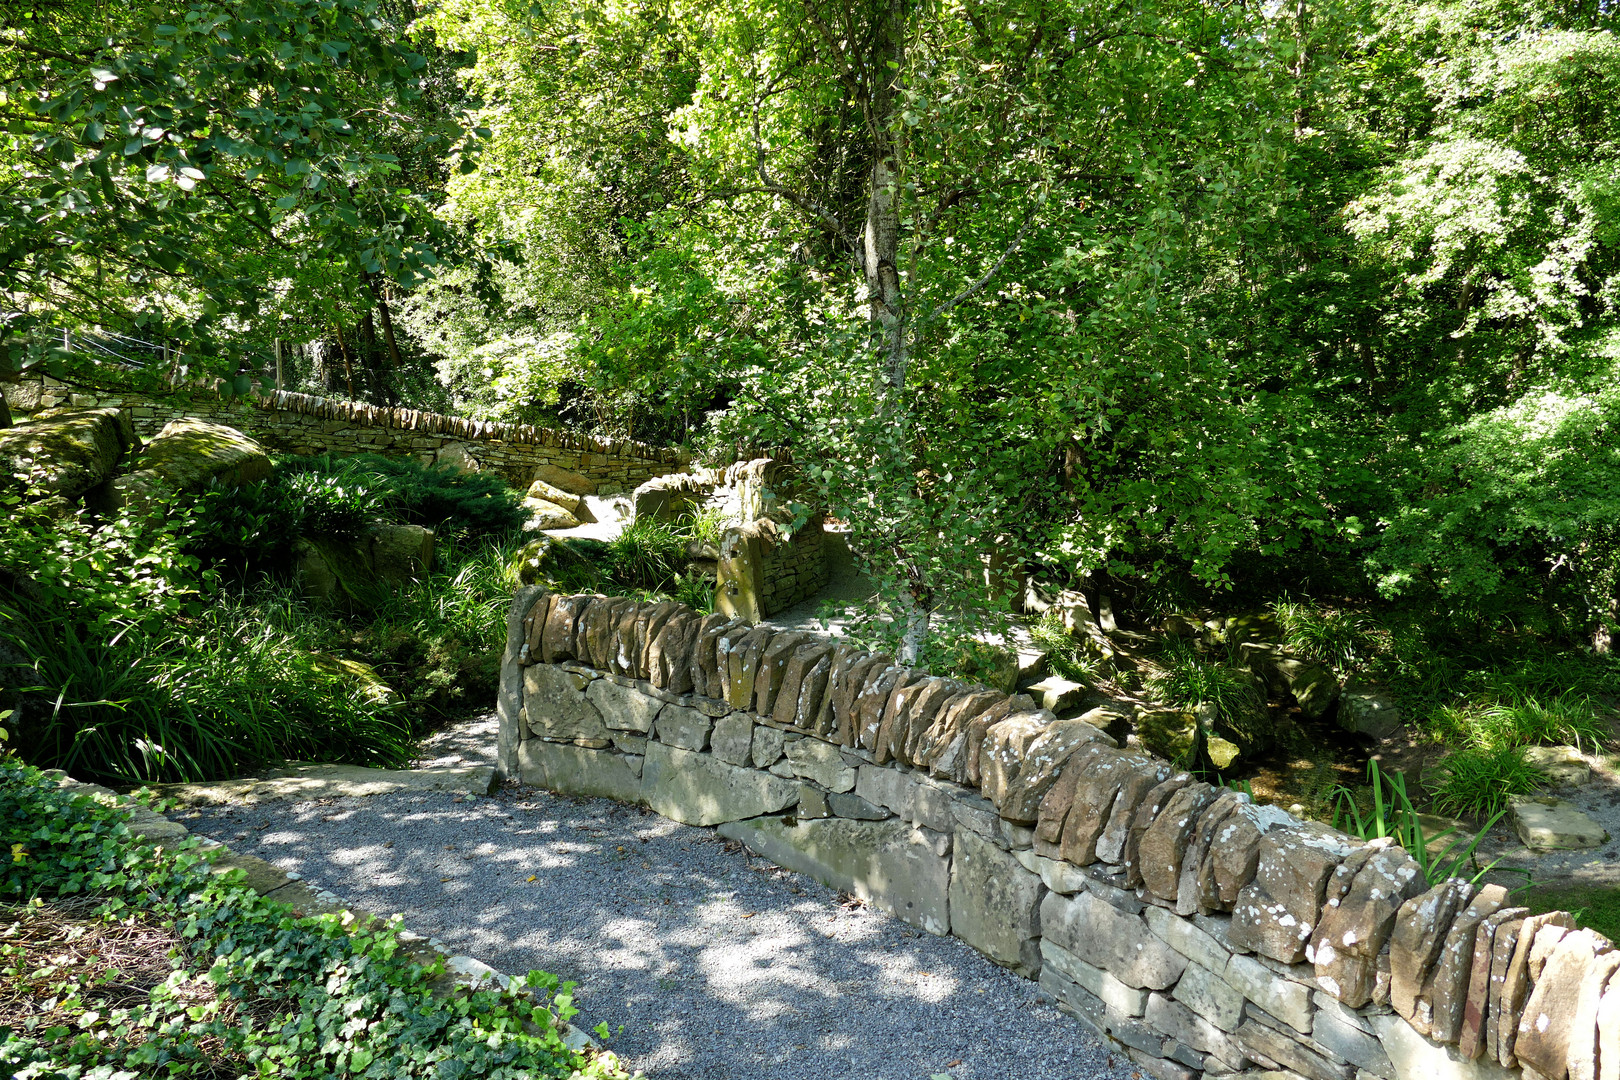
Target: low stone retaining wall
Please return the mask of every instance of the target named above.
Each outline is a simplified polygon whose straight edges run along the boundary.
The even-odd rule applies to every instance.
[[[551,595],[535,587],[519,592],[510,611],[501,686],[499,766],[504,774],[560,792],[638,802],[675,821],[713,826],[780,864],[857,895],[934,934],[954,934],[999,963],[1034,978],[1084,1024],[1162,1080],[1192,1080],[1199,1073],[1279,1072],[1319,1080],[1497,1080],[1521,1073],[1532,1080],[1595,1080],[1620,1075],[1620,951],[1563,913],[1527,917],[1501,887],[1451,880],[1432,887],[1401,848],[1357,840],[1175,772],[1162,761],[1115,746],[1110,713],[1060,720],[1023,698],[923,675],[827,638],[620,598]]]
[[[228,400],[200,392],[158,396],[127,392],[87,392],[43,377],[3,389],[19,421],[36,411],[59,406],[125,408],[130,413],[137,435],[150,440],[168,421],[182,417],[204,418],[236,427],[276,452],[303,454],[366,452],[410,456],[429,464],[444,449],[461,443],[480,468],[500,474],[512,487],[527,489],[539,467],[548,465],[593,481],[602,492],[630,490],[648,479],[685,470],[686,460],[679,452],[626,440],[607,440],[526,425],[485,422],[408,409],[398,409],[276,391]]]

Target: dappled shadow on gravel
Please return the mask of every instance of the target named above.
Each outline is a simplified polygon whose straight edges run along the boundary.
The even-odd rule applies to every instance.
[[[924,1080],[941,1073],[964,1080],[1127,1077],[1131,1064],[1106,1052],[1070,1018],[1037,1000],[1035,985],[998,968],[957,940],[927,935],[753,856],[710,830],[683,826],[634,807],[510,786],[488,798],[433,793],[205,809],[178,817],[194,831],[290,870],[371,912],[404,915],[407,926],[510,973],[539,968],[580,983],[575,997],[585,1022],[623,1029],[608,1045],[654,1080],[735,1080],[739,1078]]]

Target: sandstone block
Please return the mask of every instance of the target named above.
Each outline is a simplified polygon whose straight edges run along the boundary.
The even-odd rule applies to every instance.
[[[1521,1065],[1531,1068],[1550,1080],[1563,1080],[1568,1073],[1572,1049],[1577,1043],[1575,1025],[1584,986],[1588,981],[1601,951],[1609,951],[1608,942],[1590,930],[1578,930],[1564,935],[1553,949],[1527,1001],[1516,1038],[1515,1053]]]
[[[518,778],[524,782],[562,794],[613,799],[633,803],[641,801],[642,780],[636,768],[638,761],[626,755],[606,750],[589,749],[562,743],[531,739],[518,746]]]
[[[1137,851],[1139,871],[1144,884],[1155,896],[1175,902],[1179,893],[1184,858],[1196,835],[1200,817],[1219,795],[1219,790],[1206,783],[1197,782],[1179,788],[1141,836]]]
[[[1098,729],[1082,720],[1060,720],[1043,728],[1025,750],[1016,777],[1009,786],[1000,810],[1003,817],[1014,821],[1033,824],[1038,820],[1040,807],[1047,792],[1073,760],[1081,769],[1092,755],[1081,751],[1096,748],[1112,748],[1112,741]],[[1042,716],[1037,713],[1025,716]]]
[[[1112,802],[1102,808],[1107,820],[1095,842],[1096,859],[1121,866],[1126,860],[1126,851],[1138,810],[1149,794],[1174,775],[1166,764],[1147,759],[1136,759],[1141,763],[1122,778]],[[1069,838],[1066,831],[1064,844],[1065,858],[1068,854]],[[1075,819],[1071,810],[1070,821]]]
[[[649,743],[642,780],[643,797],[648,806],[661,815],[689,825],[714,825],[781,811],[797,803],[802,789],[801,784],[716,760],[711,756],[657,743]]]
[[[1368,1017],[1383,1049],[1389,1058],[1397,1080],[1519,1080],[1519,1075],[1492,1062],[1463,1060],[1452,1047],[1434,1042],[1420,1034],[1399,1017],[1392,1014],[1375,1015]]]
[[[1503,983],[1528,911],[1523,908],[1501,909],[1485,921],[1476,933],[1475,956],[1458,1048],[1461,1056],[1474,1059],[1483,1051],[1495,1060],[1500,1036],[1499,1030]]]
[[[986,730],[979,757],[980,789],[984,796],[997,805],[1004,817],[1010,810],[1015,813],[1025,809],[1011,804],[1012,784],[1018,777],[1030,747],[1056,719],[1044,710],[1040,712],[1015,714]],[[1028,807],[1029,816],[1026,820],[1033,822],[1036,806]]]
[[[1210,909],[1230,910],[1236,903],[1239,895],[1253,880],[1258,868],[1261,839],[1269,832],[1295,824],[1294,819],[1280,808],[1246,803],[1237,808],[1224,822],[1212,841],[1205,863],[1200,869],[1200,897],[1207,898]]]
[[[1472,896],[1473,888],[1462,881],[1451,880],[1436,886],[1421,895],[1406,900],[1398,911],[1390,942],[1391,982],[1391,1005],[1399,1015],[1409,1020],[1416,1014],[1417,999],[1439,956],[1454,918]]]
[[[869,654],[853,651],[846,656],[842,670],[834,672],[836,677],[829,693],[831,700],[829,721],[836,736],[834,741],[845,747],[860,748],[860,728],[858,710],[859,695],[874,670],[883,670],[893,661],[887,656]]]
[[[803,641],[788,653],[782,665],[782,679],[779,696],[773,704],[772,717],[778,723],[812,731],[830,671],[832,647],[821,641]]]
[[[957,701],[943,710],[926,736],[922,747],[918,752],[916,762],[920,768],[926,767],[932,776],[953,778],[963,764],[969,729],[974,720],[999,704],[1010,700],[1004,695],[995,691],[980,691]]]
[[[1487,885],[1480,889],[1461,913],[1454,919],[1432,973],[1419,994],[1414,1011],[1413,1026],[1419,1031],[1443,1042],[1455,1042],[1460,1031],[1474,949],[1476,930],[1481,922],[1501,907],[1508,893],[1501,886]]]
[[[717,653],[718,640],[720,636],[736,628],[741,622],[715,612],[702,618],[695,632],[689,662],[689,672],[694,693],[710,698],[723,699],[723,694],[712,692],[719,685]]]
[[[1605,990],[1620,967],[1620,954],[1613,951],[1599,951],[1581,981],[1571,1025],[1570,1040],[1566,1058],[1569,1080],[1598,1080],[1598,1021],[1600,1004]],[[1463,1048],[1459,1045],[1459,1052],[1466,1056]]]
[[[665,744],[693,751],[704,751],[708,746],[713,719],[697,710],[676,705],[666,705],[657,715],[655,723],[658,739]]]
[[[758,672],[755,677],[753,711],[764,716],[770,716],[775,708],[777,695],[782,688],[784,672],[790,657],[797,648],[812,640],[808,633],[797,631],[775,634],[760,656]]]
[[[604,717],[595,704],[590,701],[588,689],[595,682],[557,667],[545,665],[532,665],[524,669],[524,715],[529,731],[538,737],[563,740],[586,739],[606,741],[609,737]]]
[[[960,760],[953,764],[949,777],[954,782],[977,786],[981,783],[980,769],[983,763],[983,745],[986,734],[990,728],[1017,714],[1033,711],[1033,701],[1026,695],[1017,695],[998,703],[968,722],[965,735],[962,742]]]
[[[809,876],[830,887],[851,893],[907,922],[937,936],[948,933],[949,860],[934,855],[926,838],[904,823],[896,820],[873,822],[836,818],[801,820],[790,826],[777,817],[722,824],[720,834],[740,841],[776,864]]]
[[[1311,1034],[1313,1041],[1334,1056],[1384,1080],[1395,1080],[1395,1071],[1388,1056],[1376,1037],[1345,1018],[1335,1009],[1323,1008],[1318,1010]]]
[[[724,762],[741,766],[750,765],[754,723],[745,713],[732,713],[714,720],[710,736],[710,748],[713,755]]]
[[[1249,1060],[1244,1048],[1224,1031],[1186,1006],[1161,993],[1150,994],[1145,1012],[1145,1020],[1154,1030],[1163,1032],[1178,1041],[1210,1054],[1228,1068],[1234,1070],[1243,1068]]]
[[[541,639],[540,660],[545,663],[552,664],[577,658],[576,643],[576,629],[580,618],[593,597],[586,595],[559,596],[549,607]]]
[[[1512,822],[1519,838],[1526,846],[1539,851],[1576,850],[1601,846],[1609,840],[1609,834],[1600,823],[1570,802],[1552,797],[1514,796],[1510,800]]]
[[[1231,957],[1230,951],[1217,939],[1185,918],[1180,918],[1165,909],[1149,905],[1143,912],[1144,918],[1152,932],[1176,951],[1212,972],[1219,974],[1224,972]]]
[[[753,729],[751,757],[756,768],[769,768],[775,765],[783,756],[785,744],[785,736],[782,731],[758,723]]]
[[[1209,868],[1210,850],[1225,821],[1247,803],[1246,797],[1228,789],[1219,793],[1215,800],[1198,818],[1196,830],[1182,859],[1175,901],[1175,913],[1184,917],[1200,912],[1211,912],[1221,909],[1218,891]]]
[[[1243,1019],[1246,998],[1219,975],[1199,963],[1190,963],[1174,988],[1173,997],[1204,1020],[1227,1032],[1235,1031]]]
[[[1090,964],[1048,938],[1042,938],[1040,944],[1044,972],[1048,965],[1067,979],[1083,988],[1108,1009],[1128,1017],[1139,1017],[1145,1011],[1149,990],[1128,986],[1107,972]]]
[[[1040,901],[1046,890],[1039,877],[1021,866],[1012,856],[970,831],[963,830],[956,835],[949,890],[949,931],[993,960],[1030,978],[1039,974]]]
[[[1043,935],[1083,960],[1132,986],[1151,989],[1164,989],[1174,984],[1186,967],[1188,960],[1150,932],[1141,918],[1124,913],[1088,892],[1069,897],[1049,892],[1041,903],[1041,924]]]
[[[1226,981],[1267,1014],[1288,1025],[1301,1034],[1308,1033],[1312,1028],[1315,1010],[1311,998],[1311,990],[1302,983],[1280,977],[1255,958],[1241,954],[1231,956],[1222,975]]]
[[[1189,775],[1180,772],[1152,788],[1143,799],[1132,818],[1122,855],[1121,862],[1128,886],[1134,888],[1143,888],[1143,882],[1140,865],[1140,841],[1178,791],[1195,783]]]
[[[1518,1064],[1514,1049],[1517,1031],[1531,987],[1530,957],[1539,947],[1544,957],[1564,934],[1576,928],[1573,918],[1566,912],[1552,912],[1527,918],[1521,925],[1514,951],[1505,971],[1496,1021],[1498,1036],[1493,1055],[1499,1064],[1510,1068]],[[1620,1070],[1620,1053],[1613,1060]]]
[[[1037,824],[1037,836],[1059,844],[1062,857],[1077,865],[1088,865],[1097,860],[1097,843],[1108,823],[1109,816],[1122,785],[1132,773],[1155,768],[1151,760],[1139,754],[1100,750],[1091,755],[1083,768],[1074,772],[1074,786],[1070,805],[1064,812],[1060,824]]]
[[[586,690],[586,699],[600,711],[606,725],[610,728],[647,734],[652,731],[655,719],[666,706],[664,702],[633,687],[622,686],[607,678],[594,680]]]
[[[1259,1060],[1267,1060],[1312,1080],[1351,1080],[1355,1073],[1354,1066],[1332,1061],[1273,1028],[1252,1019],[1245,1021],[1234,1035],[1235,1041],[1247,1052]]]
[[[755,686],[764,653],[777,632],[769,626],[757,626],[732,645],[728,658],[729,678],[726,689],[726,699],[736,710],[747,710],[753,706]]]
[[[829,805],[835,815],[843,818],[878,821],[893,816],[887,808],[873,803],[855,793],[829,793],[827,797]]]
[[[1319,985],[1349,1007],[1357,1009],[1371,1000],[1376,979],[1376,960],[1391,935],[1400,905],[1423,890],[1426,882],[1419,866],[1399,848],[1374,852],[1362,865],[1344,896],[1324,912],[1313,937],[1311,949]]]
[[[796,775],[813,781],[831,792],[848,792],[856,786],[857,772],[845,763],[837,747],[813,738],[805,738],[786,743],[784,749]]]
[[[1335,868],[1353,849],[1341,839],[1304,828],[1269,831],[1260,841],[1254,880],[1241,892],[1235,905],[1229,941],[1236,950],[1253,951],[1291,965],[1302,959],[1321,912],[1326,885]]]

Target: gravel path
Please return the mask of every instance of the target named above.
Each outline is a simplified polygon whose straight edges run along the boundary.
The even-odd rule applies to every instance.
[[[1122,1080],[1135,1072],[1127,1058],[1110,1055],[1072,1019],[1038,1000],[1035,985],[997,967],[957,940],[933,937],[759,859],[708,829],[685,827],[638,808],[603,800],[572,799],[513,784],[489,798],[432,793],[211,808],[179,815],[193,831],[274,863],[375,913],[403,913],[407,926],[510,973],[542,968],[579,983],[575,998],[585,1021],[623,1029],[608,1045],[654,1080],[829,1080],[927,1080],[942,1073],[954,1080]],[[441,765],[478,761],[492,721],[486,718],[443,734],[427,754]]]

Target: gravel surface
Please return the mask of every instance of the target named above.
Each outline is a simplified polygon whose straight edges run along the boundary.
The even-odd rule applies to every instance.
[[[1036,985],[998,968],[958,940],[933,937],[758,858],[709,829],[686,827],[640,809],[604,800],[573,799],[511,784],[488,798],[431,793],[210,808],[177,816],[192,830],[287,869],[369,911],[403,914],[406,926],[510,973],[540,968],[577,982],[582,1021],[624,1029],[608,1043],[632,1067],[657,1080],[756,1078],[881,1080],[1019,1078],[1023,1080],[1122,1080],[1136,1072],[1126,1057],[1112,1056],[1073,1019],[1037,999]],[[480,758],[486,719],[444,735],[428,751],[442,764]]]

